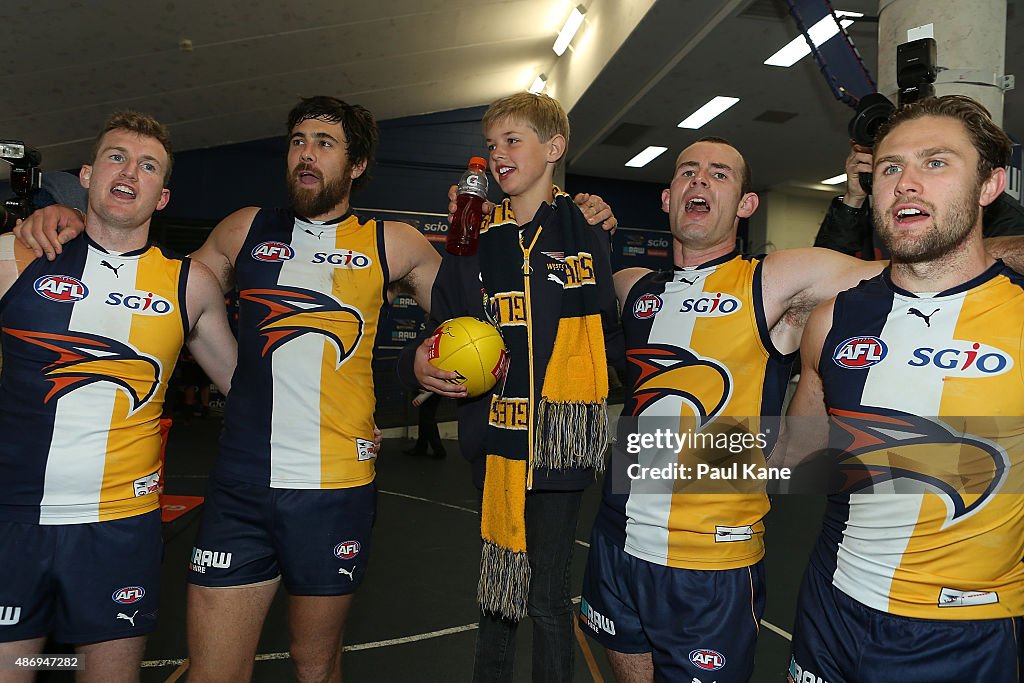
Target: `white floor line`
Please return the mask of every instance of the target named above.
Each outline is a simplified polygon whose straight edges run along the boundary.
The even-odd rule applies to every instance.
[[[479,511],[466,507],[442,502],[431,499],[393,491],[378,489],[378,493],[389,495],[425,502],[478,515],[480,514]]]
[[[414,635],[365,643],[348,645],[344,647],[344,652],[351,652],[374,649],[410,643],[467,632],[479,628],[477,623],[466,624]],[[142,661],[142,668],[156,668],[170,666],[178,666],[184,662],[183,659],[167,659]],[[291,658],[288,652],[256,654],[255,661],[271,661]],[[762,619],[761,625],[788,640],[792,641],[792,635],[783,629]],[[574,604],[579,604],[581,600],[580,595],[571,599]]]
[[[779,635],[787,640],[792,641],[793,637],[792,634],[777,626],[763,619],[759,623],[767,629]]]

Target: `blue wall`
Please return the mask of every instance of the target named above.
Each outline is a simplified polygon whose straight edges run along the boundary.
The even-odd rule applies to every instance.
[[[352,196],[354,206],[401,211],[446,213],[447,191],[463,172],[470,156],[486,155],[479,123],[485,106],[427,115],[380,121],[381,143],[366,186]],[[236,209],[250,205],[272,206],[285,204],[285,137],[281,137],[208,149],[183,152],[176,155],[170,202],[161,218],[216,222]],[[573,175],[569,173],[566,184],[569,192],[585,191],[599,194],[612,204],[622,226],[667,230],[667,219],[660,209],[661,185]],[[500,192],[492,181],[490,194],[493,200],[501,197]]]

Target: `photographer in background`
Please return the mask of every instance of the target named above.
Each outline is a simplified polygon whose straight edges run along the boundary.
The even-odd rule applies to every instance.
[[[833,199],[816,236],[814,246],[826,248],[868,260],[888,259],[888,254],[873,228],[869,197],[862,187],[859,178],[860,173],[870,174],[872,170],[871,148],[850,140],[851,150],[845,161],[847,180],[846,193]],[[983,214],[983,237],[992,237],[1024,235],[1024,207],[1011,196],[1004,192],[990,205],[985,208]]]

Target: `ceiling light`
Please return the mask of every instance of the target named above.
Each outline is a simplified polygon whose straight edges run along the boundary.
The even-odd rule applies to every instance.
[[[553,46],[553,51],[557,56],[561,56],[566,50],[582,24],[587,9],[582,5],[577,5],[573,9],[562,28]]]
[[[805,36],[801,34],[762,63],[766,65],[785,67],[790,67],[812,51]],[[818,47],[839,33],[839,27],[830,15],[821,19],[810,28],[807,33],[814,45]],[[836,17],[862,17],[862,13],[843,11],[836,11]],[[852,19],[841,19],[839,23],[845,29],[854,23]]]
[[[820,182],[821,184],[828,185],[836,185],[847,182],[847,174],[844,173],[821,181]]]
[[[698,129],[737,103],[740,99],[733,97],[717,96],[678,124],[679,128]]]
[[[537,76],[529,88],[529,92],[535,94],[540,94],[544,89],[546,85],[547,77],[546,75],[542,73]]]
[[[640,168],[645,166],[666,151],[668,147],[656,146],[649,146],[624,164],[628,167]]]

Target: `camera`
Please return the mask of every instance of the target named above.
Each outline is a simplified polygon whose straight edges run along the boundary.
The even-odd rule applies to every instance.
[[[0,158],[11,165],[10,176],[10,184],[15,197],[6,200],[0,208],[0,232],[10,231],[15,225],[17,220],[27,218],[36,208],[33,202],[33,197],[41,188],[42,174],[40,169],[41,155],[38,151],[27,146],[22,141],[0,140]]]
[[[931,37],[897,45],[897,66],[898,106],[903,106],[935,94],[934,85],[937,76],[936,41]],[[848,125],[849,136],[856,144],[866,147],[873,147],[878,130],[881,126],[898,107],[880,93],[871,93],[861,98]],[[871,194],[871,174],[859,173],[859,179],[862,189]]]

